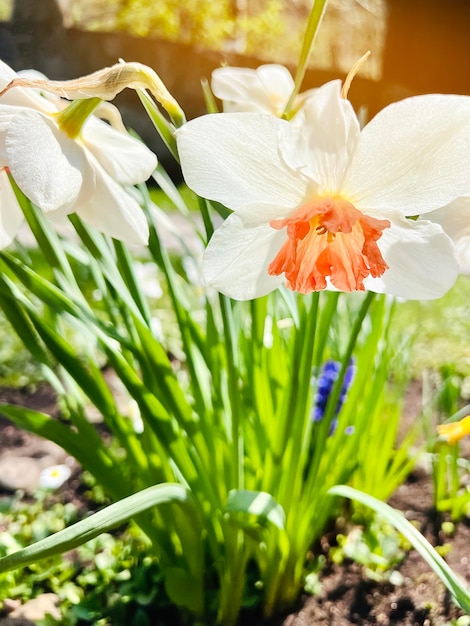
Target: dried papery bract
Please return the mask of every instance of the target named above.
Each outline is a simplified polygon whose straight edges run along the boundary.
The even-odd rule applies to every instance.
[[[0,98],[7,90],[17,87],[26,87],[39,89],[69,99],[82,99],[97,98],[108,101],[113,99],[122,91],[127,88],[138,90],[149,90],[155,98],[164,108],[168,113],[176,126],[181,126],[185,121],[185,116],[180,106],[169,92],[160,78],[150,67],[136,62],[122,62],[76,79],[65,81],[55,81],[44,79],[31,79],[24,77],[15,77],[0,93]]]

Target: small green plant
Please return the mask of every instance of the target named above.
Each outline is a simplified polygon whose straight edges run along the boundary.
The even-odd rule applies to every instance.
[[[470,611],[470,591],[467,584],[455,574],[439,553],[405,517],[401,512],[394,509],[387,504],[353,488],[343,485],[338,485],[329,490],[331,496],[340,496],[357,502],[374,511],[401,533],[440,578],[460,607],[469,614]]]
[[[58,622],[49,616],[41,622],[41,626],[56,624],[63,626],[74,626],[78,624],[152,624],[155,610],[159,611],[159,624],[174,624],[177,617],[166,594],[161,570],[156,560],[149,555],[148,541],[135,526],[121,529],[118,534],[102,534],[63,556],[57,554],[51,555],[39,563],[32,563],[27,567],[11,571],[0,576],[0,613],[5,600],[12,599],[26,601],[42,593],[51,592],[57,594],[60,603],[61,617]],[[25,501],[21,493],[0,499],[1,524],[0,541],[0,556],[5,556],[66,527],[78,519],[81,514],[72,503],[65,504],[38,491],[36,499],[32,502]]]
[[[363,566],[364,572],[367,577],[380,582],[387,581],[393,584],[399,584],[403,581],[401,575],[393,568],[405,558],[405,547],[400,536],[393,527],[375,515],[372,520],[368,520],[367,526],[354,526],[345,534],[337,535],[338,546],[331,548],[330,555],[334,563],[342,563],[345,558],[352,560]]]
[[[465,405],[462,396],[463,375],[455,365],[443,365],[434,376],[427,374],[424,379],[425,383],[424,405],[425,431],[428,452],[432,465],[433,490],[434,506],[438,512],[447,514],[452,521],[457,521],[469,515],[470,511],[470,490],[467,483],[469,464],[468,460],[462,457],[460,449],[460,439],[465,433],[465,429],[459,434],[453,434],[458,422],[462,424],[469,420],[466,416],[470,413],[470,405]],[[440,435],[436,437],[436,428]]]

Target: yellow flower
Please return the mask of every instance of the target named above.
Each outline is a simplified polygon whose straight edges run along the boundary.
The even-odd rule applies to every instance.
[[[445,440],[449,443],[456,443],[465,436],[470,434],[470,415],[459,421],[451,423],[439,425],[437,426],[437,430],[440,437]]]

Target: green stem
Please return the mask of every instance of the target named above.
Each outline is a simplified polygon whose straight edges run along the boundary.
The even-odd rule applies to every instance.
[[[312,51],[315,40],[326,6],[328,0],[314,0],[307,25],[295,78],[294,89],[287,104],[283,115],[288,119],[294,107],[295,100],[300,91],[307,68],[309,59]]]
[[[367,292],[363,302],[355,320],[349,339],[347,347],[342,359],[340,371],[331,392],[323,418],[317,433],[318,440],[316,443],[317,449],[321,449],[325,444],[329,434],[330,425],[336,409],[341,392],[342,387],[345,374],[348,367],[363,323],[369,309],[376,295],[374,292]],[[322,458],[322,454],[314,454],[311,465],[309,469],[308,476],[305,487],[305,492],[308,494],[313,487],[320,464]]]
[[[307,312],[304,341],[299,370],[296,374],[298,385],[294,413],[291,417],[292,430],[287,439],[291,444],[289,453],[291,460],[288,471],[282,478],[284,493],[279,497],[287,517],[291,505],[295,507],[295,500],[300,495],[308,453],[308,446],[305,442],[305,433],[310,431],[311,421],[311,408],[312,386],[311,382],[316,344],[317,321],[319,298],[319,293],[313,293],[312,298],[312,305]]]
[[[244,477],[243,476],[243,463],[240,462],[243,458],[243,440],[240,434],[240,428],[239,419],[241,414],[240,393],[238,386],[239,373],[232,306],[230,300],[226,296],[220,295],[219,298],[224,330],[224,338],[226,354],[226,360],[229,396],[231,413],[231,436],[232,458],[231,465],[232,475],[230,480],[231,488],[243,488]]]

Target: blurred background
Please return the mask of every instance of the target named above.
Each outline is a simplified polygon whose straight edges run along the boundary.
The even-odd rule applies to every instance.
[[[146,63],[155,69],[191,118],[205,112],[199,80],[209,78],[212,70],[224,63],[255,67],[264,62],[278,62],[288,65],[294,73],[312,0],[145,0],[0,0],[0,58],[17,70],[33,67],[54,79],[72,78],[114,63],[120,58]],[[470,0],[330,0],[303,88],[315,86],[335,77],[343,78],[356,60],[367,50],[373,51],[350,90],[350,98],[356,107],[364,107],[369,118],[389,102],[415,93],[436,92],[470,93],[470,44]],[[128,93],[119,102],[126,121],[141,133],[145,132],[134,112],[140,106],[134,94]]]
[[[0,58],[17,70],[33,68],[53,79],[74,78],[113,64],[122,59],[147,64],[157,72],[190,119],[205,112],[200,79],[210,79],[212,70],[223,65],[256,67],[262,63],[275,62],[287,65],[294,75],[312,0],[0,0]],[[372,53],[353,82],[349,97],[362,119],[367,120],[388,103],[413,94],[434,92],[470,94],[470,44],[470,0],[329,0],[303,87],[311,88],[334,78],[344,78],[354,63],[369,49]],[[137,95],[129,89],[115,99],[126,125],[138,133],[158,157],[175,180],[180,178],[179,169],[145,115]]]

